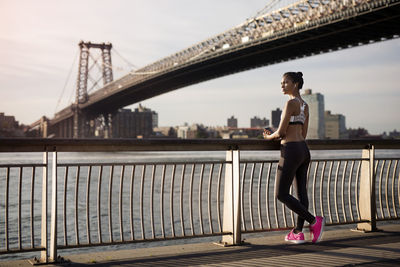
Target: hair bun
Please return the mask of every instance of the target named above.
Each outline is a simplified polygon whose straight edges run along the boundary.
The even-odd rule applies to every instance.
[[[287,77],[293,82],[298,84],[298,89],[301,89],[304,83],[303,77],[303,73],[301,72],[286,72],[283,76],[283,77]]]

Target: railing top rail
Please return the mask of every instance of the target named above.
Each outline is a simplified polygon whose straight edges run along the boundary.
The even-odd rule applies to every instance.
[[[43,152],[48,151],[71,152],[92,152],[115,151],[224,151],[233,149],[246,150],[279,150],[280,146],[279,142],[253,139],[47,139],[25,138],[5,138],[0,140],[0,152]],[[377,149],[400,149],[400,140],[356,140],[306,140],[311,150],[319,150],[364,149],[372,145]]]

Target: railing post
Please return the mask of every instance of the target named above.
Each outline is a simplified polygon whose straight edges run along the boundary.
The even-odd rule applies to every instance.
[[[42,197],[41,230],[41,245],[45,250],[41,251],[40,262],[47,263],[48,261],[48,254],[47,233],[47,195],[48,189],[47,191],[48,183],[48,153],[47,151],[43,153],[43,164],[46,166],[43,168],[42,189]]]
[[[221,243],[225,245],[237,245],[241,244],[241,224],[240,203],[241,205],[240,196],[240,155],[239,150],[230,150],[226,152],[226,160],[228,163],[226,164],[225,175],[224,201],[223,222],[223,232],[230,232],[230,235],[223,235]]]
[[[53,154],[52,165],[52,188],[51,197],[51,223],[50,228],[51,226],[50,233],[50,250],[49,259],[52,263],[57,261],[57,151],[53,151],[52,154]]]
[[[367,220],[368,222],[361,223],[357,224],[357,230],[367,232],[376,231],[376,208],[375,185],[375,173],[374,146],[370,145],[362,151],[362,158],[368,160],[362,160],[361,167],[361,176],[359,196],[359,207],[361,220]]]

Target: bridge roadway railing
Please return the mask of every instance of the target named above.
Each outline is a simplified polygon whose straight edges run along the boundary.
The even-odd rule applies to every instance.
[[[294,226],[296,216],[275,199],[276,172],[278,167],[279,143],[260,140],[84,140],[30,139],[2,139],[0,146],[0,254],[41,251],[41,262],[57,262],[57,249],[63,249],[201,237],[220,236],[223,244],[241,244],[242,234],[288,229]],[[400,171],[399,162],[400,140],[310,140],[308,143],[313,156],[308,173],[309,208],[312,213],[326,217],[328,225],[356,224],[360,230],[375,231],[377,221],[400,219]]]

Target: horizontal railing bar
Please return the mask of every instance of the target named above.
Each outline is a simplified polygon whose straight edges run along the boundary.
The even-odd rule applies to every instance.
[[[363,223],[367,223],[370,221],[366,220],[356,220],[352,221],[348,221],[332,222],[326,223],[326,226],[332,226],[345,225],[354,224]]]
[[[315,158],[310,159],[314,162],[326,162],[345,161],[364,161],[369,160],[368,158],[356,157],[348,158],[344,157],[342,158],[319,158],[315,159]],[[239,162],[244,163],[275,163],[279,161],[277,160],[269,160],[265,161],[261,160],[257,161],[251,160],[242,160]],[[387,157],[385,158],[375,157],[375,160],[396,160],[399,158],[393,157]]]
[[[167,162],[161,161],[153,162],[155,161],[147,162],[116,162],[112,163],[108,162],[92,163],[60,163],[56,166],[61,167],[65,167],[90,166],[94,167],[101,166],[113,166],[134,165],[155,165],[153,164],[162,165],[168,165],[189,164],[218,164],[231,163],[231,161],[222,160],[220,161],[173,161]]]
[[[388,218],[390,217],[387,217],[383,218],[376,218],[376,221],[391,221],[400,220],[400,218],[394,218],[396,217]]]
[[[247,163],[247,164],[249,163],[254,164],[252,163],[256,164],[269,163],[276,163],[280,161],[278,160],[262,160],[256,161],[258,160],[254,161],[256,160],[240,160],[240,163]]]
[[[41,247],[36,247],[34,248],[30,248],[16,249],[4,250],[0,250],[0,255],[10,254],[19,253],[31,252],[42,251],[46,250],[45,248]]]
[[[244,150],[279,150],[280,146],[279,142],[259,139],[56,139],[34,138],[5,138],[0,140],[0,152],[43,152],[47,151],[72,152],[79,152],[126,151],[218,151],[235,149]],[[370,147],[372,145],[377,149],[400,149],[400,140],[385,140],[367,139],[365,140],[307,140],[307,143],[311,150],[330,150],[353,149],[362,149]]]
[[[184,239],[201,238],[211,237],[216,236],[229,235],[233,234],[230,232],[222,232],[218,233],[203,233],[202,235],[180,236],[171,237],[157,238],[157,237],[150,239],[137,239],[133,240],[115,241],[111,242],[93,243],[82,243],[75,245],[70,245],[66,246],[62,245],[61,246],[57,246],[57,249],[71,249],[73,248],[92,247],[106,246],[113,245],[130,244],[134,243],[155,242],[159,241],[180,240]]]
[[[21,167],[25,168],[26,166],[26,168],[33,167],[45,167],[48,165],[42,164],[0,164],[0,168],[17,168]]]
[[[135,165],[153,165],[155,162],[146,162],[109,162],[91,163],[87,162],[87,163],[83,162],[77,163],[60,163],[56,166],[60,167],[64,167],[91,166],[93,167],[98,166],[112,166]],[[156,161],[157,165],[167,165],[188,164],[216,164],[231,163],[231,161],[222,160],[218,161]],[[339,158],[331,159],[327,158],[317,159],[312,159],[313,162],[324,162],[347,161],[363,161],[370,160],[367,158],[360,158],[354,157],[352,158]],[[263,163],[275,163],[279,160],[241,160],[240,163],[256,163],[254,164]],[[14,165],[3,165],[5,166],[0,165],[0,167],[32,167],[32,165],[20,165],[16,164]],[[374,158],[377,160],[396,160],[399,158]],[[44,167],[43,163],[42,165],[36,165],[34,166]]]
[[[316,159],[312,158],[311,160],[314,162],[327,162],[344,161],[363,161],[370,160],[367,158],[360,158],[354,157],[352,158],[335,158],[331,159],[325,158],[320,158]]]
[[[376,162],[377,161],[382,160],[397,160],[400,158],[388,157],[375,157]]]
[[[292,227],[280,227],[278,228],[261,229],[245,230],[241,230],[241,233],[244,234],[258,233],[267,232],[275,232],[280,231],[291,230],[294,228]]]

